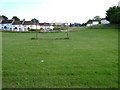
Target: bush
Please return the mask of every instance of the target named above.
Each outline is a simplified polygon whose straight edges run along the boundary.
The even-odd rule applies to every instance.
[[[28,31],[36,31],[36,29],[31,29]]]
[[[61,30],[61,28],[57,27],[52,30]]]
[[[56,32],[60,32],[61,30],[61,28],[59,27],[55,27],[53,30]]]

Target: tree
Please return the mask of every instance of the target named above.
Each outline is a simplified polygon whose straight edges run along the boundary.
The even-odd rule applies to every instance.
[[[106,19],[112,24],[120,24],[120,7],[116,6],[112,6],[114,7],[110,7],[106,12]]]
[[[116,13],[116,20],[119,25],[120,23],[120,11]]]
[[[30,20],[34,23],[39,23],[39,20],[38,20],[35,18]]]
[[[16,16],[14,16],[13,15],[12,20],[19,21],[21,20]]]
[[[99,24],[101,24],[101,20],[100,16],[96,16],[95,15],[94,20],[99,21]]]
[[[0,19],[7,20],[9,18],[3,15],[1,17],[0,15]]]
[[[100,16],[96,16],[95,15],[94,20],[100,21],[101,20]]]

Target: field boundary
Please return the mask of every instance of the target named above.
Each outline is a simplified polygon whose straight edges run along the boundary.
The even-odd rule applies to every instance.
[[[2,32],[0,32],[0,89],[2,89]]]

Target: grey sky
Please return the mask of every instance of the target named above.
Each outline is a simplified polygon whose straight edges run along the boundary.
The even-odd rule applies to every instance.
[[[87,21],[88,19],[92,19],[93,17],[97,15],[101,17],[102,18],[104,18],[106,14],[106,10],[110,8],[109,7],[113,6],[117,6],[119,0],[0,0],[0,13],[1,15],[5,15],[9,18],[12,18],[12,16],[17,16],[21,19],[31,20],[32,18],[36,18],[41,22],[74,22],[72,23],[77,22],[82,23]]]

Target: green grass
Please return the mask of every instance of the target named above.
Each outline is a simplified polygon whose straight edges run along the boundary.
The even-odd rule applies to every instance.
[[[57,87],[62,88],[90,88],[88,87],[97,88],[117,88],[118,86],[118,30],[116,29],[88,29],[84,30],[81,30],[77,32],[69,32],[70,39],[62,40],[47,39],[43,40],[31,40],[31,38],[35,37],[35,33],[12,33],[4,32],[3,35],[3,61],[2,59],[3,65],[3,88],[36,88],[53,88]],[[64,37],[63,33],[42,33],[38,35],[42,38],[57,37]],[[41,60],[45,60],[42,64]]]
[[[116,24],[109,24],[103,25],[99,24],[101,25],[94,25],[87,28],[94,29],[120,29],[120,25]]]

